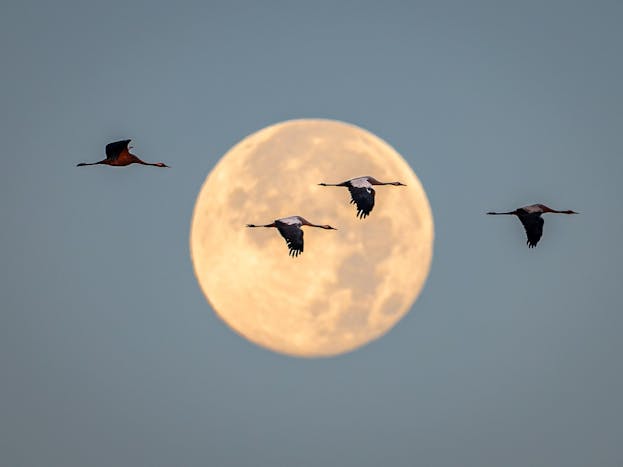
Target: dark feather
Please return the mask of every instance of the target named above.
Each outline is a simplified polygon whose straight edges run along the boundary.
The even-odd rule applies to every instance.
[[[375,191],[373,188],[363,187],[355,187],[349,186],[348,189],[351,195],[351,204],[355,204],[357,208],[357,217],[362,219],[368,216],[374,207],[375,197]]]
[[[275,223],[277,228],[282,236],[284,238],[289,249],[289,255],[295,257],[303,252],[304,245],[303,236],[304,234],[302,230],[299,225],[292,225],[277,221]]]
[[[113,142],[106,145],[106,153],[107,159],[115,160],[119,158],[119,156],[123,151],[128,149],[128,146],[131,140],[123,140],[119,141]]]
[[[524,227],[527,237],[527,243],[530,248],[532,248],[536,246],[542,236],[544,221],[541,216],[541,212],[530,213],[520,210],[518,210],[517,216]]]

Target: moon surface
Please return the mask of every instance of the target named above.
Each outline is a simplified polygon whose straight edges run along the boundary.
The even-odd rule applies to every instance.
[[[208,301],[220,318],[239,334],[262,347],[293,356],[308,357],[330,356],[351,351],[385,334],[411,309],[427,278],[432,258],[434,231],[431,209],[423,187],[408,163],[388,144],[368,131],[353,125],[333,120],[305,119],[287,121],[267,127],[245,138],[229,150],[208,175],[197,198],[191,223],[190,248],[196,278]],[[358,219],[347,188],[317,186],[320,182],[337,183],[366,174],[383,181],[400,181],[408,186],[377,186],[375,208],[367,219]],[[330,224],[339,230],[304,227],[304,252],[296,258],[290,257],[284,240],[275,228],[245,228],[246,223],[266,224],[291,215],[299,215],[316,224]]]

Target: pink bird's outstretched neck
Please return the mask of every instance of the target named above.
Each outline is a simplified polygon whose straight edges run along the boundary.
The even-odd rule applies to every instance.
[[[135,159],[137,159],[135,162],[140,164],[143,165],[153,166],[158,167],[165,168],[169,168],[171,167],[161,162],[153,163],[151,163],[145,162],[137,158]]]

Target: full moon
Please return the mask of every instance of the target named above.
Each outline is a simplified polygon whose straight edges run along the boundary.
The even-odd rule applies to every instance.
[[[196,277],[205,296],[219,317],[239,334],[262,347],[293,356],[308,357],[331,356],[351,351],[385,334],[411,309],[427,278],[432,258],[434,231],[431,209],[423,187],[408,163],[387,143],[366,130],[350,124],[331,120],[305,119],[282,122],[265,128],[245,138],[229,150],[208,175],[197,198],[191,223],[190,251]],[[335,183],[366,175],[385,181],[400,181],[408,186],[377,186],[375,206],[368,218],[358,219],[347,188],[318,186],[320,182]],[[299,215],[316,224],[329,224],[339,230],[304,227],[304,252],[298,257],[289,257],[286,243],[275,228],[248,229],[245,224],[266,224],[290,215]]]

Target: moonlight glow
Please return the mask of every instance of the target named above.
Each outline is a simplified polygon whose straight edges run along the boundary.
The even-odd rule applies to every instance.
[[[383,140],[356,126],[329,120],[294,120],[267,127],[247,137],[227,152],[208,176],[196,201],[191,227],[190,246],[196,277],[206,297],[218,315],[237,332],[254,343],[278,352],[305,357],[334,355],[352,350],[383,335],[406,314],[423,287],[431,263],[433,243],[433,221],[427,197],[417,177],[403,158]],[[366,220],[357,219],[347,188],[317,186],[321,182],[337,183],[361,175],[370,175],[382,181],[402,181],[407,187],[376,186],[376,206]],[[312,222],[337,227],[338,231],[304,228],[305,252],[297,258],[289,257],[285,242],[276,229],[247,229],[246,223],[264,224],[288,215],[300,215]]]

